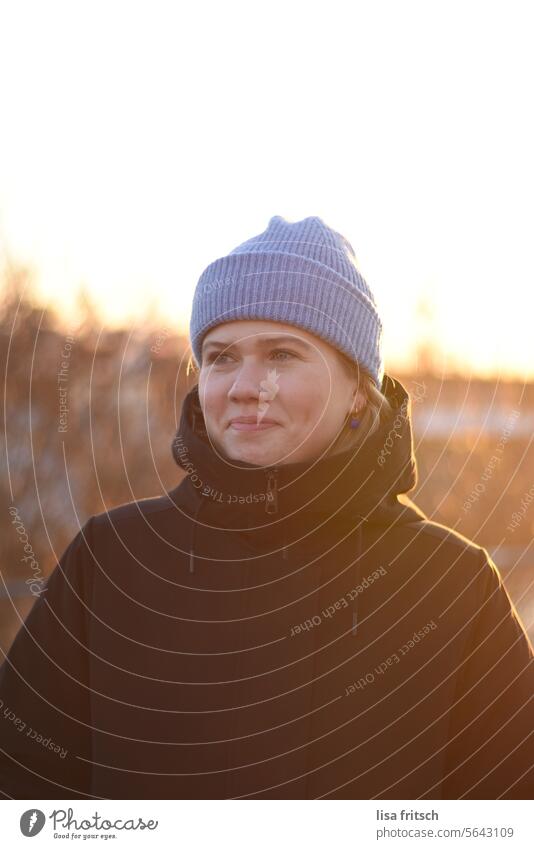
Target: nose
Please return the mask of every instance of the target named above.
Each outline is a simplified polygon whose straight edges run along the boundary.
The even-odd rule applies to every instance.
[[[265,369],[256,361],[251,361],[247,362],[243,361],[228,392],[228,399],[232,401],[241,402],[249,400],[258,401],[260,396],[261,381],[265,376]]]

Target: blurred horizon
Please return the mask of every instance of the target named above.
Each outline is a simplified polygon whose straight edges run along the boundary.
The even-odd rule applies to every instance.
[[[239,0],[179,7],[142,4],[92,4],[86,7],[60,0],[45,4],[24,0],[3,9],[0,60],[5,130],[0,137],[0,263],[31,267],[38,302],[58,310],[65,324],[77,322],[79,299],[88,298],[101,323],[113,328],[149,320],[186,333],[195,284],[206,265],[266,228],[271,215],[294,221],[315,214],[344,235],[353,246],[361,270],[375,296],[384,326],[384,355],[391,368],[415,368],[420,350],[430,351],[439,371],[534,380],[531,317],[534,312],[534,255],[530,247],[534,230],[534,128],[527,108],[534,65],[526,7],[467,4],[454,0],[439,8],[422,0],[368,4],[334,0],[327,6],[273,1],[258,39],[247,4]]]
[[[161,305],[154,295],[148,300],[145,311],[138,315],[126,308],[122,314],[109,314],[101,303],[95,299],[90,287],[82,284],[74,288],[71,303],[68,309],[63,309],[60,300],[45,298],[38,284],[38,270],[25,263],[19,263],[10,256],[8,261],[0,264],[0,301],[20,298],[31,304],[35,310],[53,316],[55,327],[61,332],[75,331],[88,320],[93,326],[109,332],[138,331],[144,334],[155,333],[164,329],[167,333],[183,338],[189,346],[189,319],[190,305],[182,317],[171,317],[163,313]],[[420,370],[434,374],[444,379],[457,376],[465,379],[530,383],[534,381],[534,356],[518,368],[482,366],[474,364],[457,352],[452,353],[443,349],[432,331],[435,316],[431,299],[427,296],[420,299],[414,310],[414,335],[407,350],[400,354],[388,340],[388,327],[384,328],[384,356],[387,373],[394,376],[396,372],[402,373]]]
[[[90,516],[137,499],[156,497],[176,486],[184,474],[172,458],[171,447],[181,414],[183,399],[198,377],[186,370],[190,350],[188,339],[165,325],[125,325],[120,329],[100,324],[88,301],[81,303],[83,318],[79,326],[61,326],[55,313],[26,297],[31,288],[27,269],[12,267],[11,282],[0,290],[0,355],[4,371],[3,438],[0,457],[2,467],[0,529],[6,544],[0,587],[0,647],[8,647],[17,629],[16,610],[27,612],[34,599],[27,586],[28,570],[20,559],[19,542],[10,524],[9,506],[19,510],[42,571],[49,574],[68,542]],[[402,382],[411,399],[413,445],[419,480],[409,495],[428,517],[486,548],[495,561],[529,633],[534,641],[534,487],[531,474],[534,462],[534,383],[443,374],[433,368],[431,351],[422,346],[414,370],[385,369]]]

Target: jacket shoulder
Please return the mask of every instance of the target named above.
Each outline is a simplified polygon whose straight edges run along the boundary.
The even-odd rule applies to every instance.
[[[428,519],[418,520],[407,524],[412,529],[412,533],[416,531],[414,535],[418,540],[426,539],[432,543],[438,542],[462,551],[469,552],[479,559],[488,555],[487,551],[481,546],[459,532],[448,526]]]
[[[169,492],[161,496],[143,498],[124,503],[103,512],[95,514],[92,518],[93,527],[99,528],[110,523],[114,525],[121,522],[135,519],[139,520],[141,517],[170,510],[175,506]]]

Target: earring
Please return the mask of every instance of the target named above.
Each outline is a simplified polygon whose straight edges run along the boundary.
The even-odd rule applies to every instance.
[[[359,408],[358,410],[352,412],[349,424],[350,429],[356,429],[360,424],[360,419],[356,417],[356,414],[360,412]]]

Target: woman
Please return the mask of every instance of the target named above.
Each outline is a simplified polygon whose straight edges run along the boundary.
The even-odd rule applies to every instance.
[[[128,798],[531,798],[533,783],[533,650],[488,551],[429,518],[405,495],[417,484],[407,389],[383,371],[380,320],[372,293],[358,270],[351,244],[317,217],[291,223],[275,215],[265,231],[209,265],[197,284],[191,321],[191,341],[198,380],[185,399],[172,453],[186,476],[166,495],[130,503],[90,518],[67,549],[15,641],[2,671],[0,698],[12,717],[2,721],[0,786],[5,796]],[[47,744],[38,745],[17,727],[14,717],[36,729]]]

